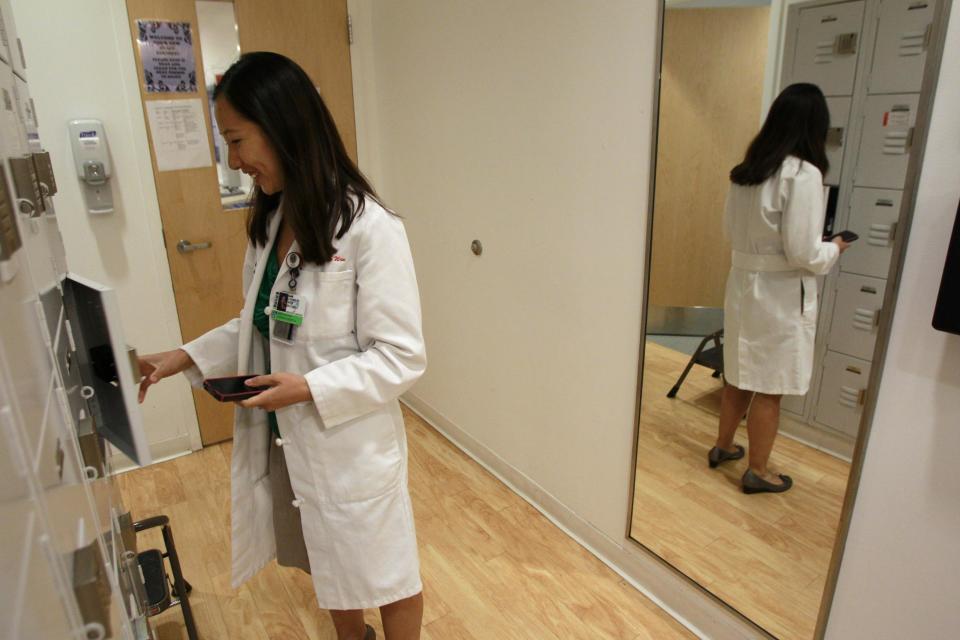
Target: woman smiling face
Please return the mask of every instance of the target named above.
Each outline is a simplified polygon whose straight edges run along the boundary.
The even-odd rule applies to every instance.
[[[256,124],[239,113],[227,99],[221,96],[215,100],[215,110],[218,127],[227,145],[228,164],[231,169],[239,170],[252,177],[254,181],[267,196],[283,191],[284,177],[280,161],[273,147],[262,129]]]

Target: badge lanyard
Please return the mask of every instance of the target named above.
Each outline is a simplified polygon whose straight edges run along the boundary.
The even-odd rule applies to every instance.
[[[281,342],[292,343],[296,331],[302,325],[305,311],[303,298],[295,294],[302,261],[302,257],[299,253],[291,251],[286,255],[285,262],[289,269],[288,291],[279,291],[275,293],[273,306],[270,312],[271,318],[274,322],[273,337]]]

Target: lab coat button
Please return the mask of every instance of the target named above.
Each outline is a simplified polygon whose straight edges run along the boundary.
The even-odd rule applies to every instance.
[[[275,445],[281,447],[287,445],[287,441],[281,437],[277,437],[275,440]]]
[[[273,310],[272,307],[268,306],[264,308],[264,314],[268,316],[270,316]]]
[[[302,500],[298,499],[294,499],[291,504],[294,508],[299,509],[302,504]]]

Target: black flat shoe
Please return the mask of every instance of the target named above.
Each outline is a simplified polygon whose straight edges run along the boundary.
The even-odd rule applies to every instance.
[[[743,447],[739,445],[735,445],[735,450],[731,452],[723,450],[717,447],[713,447],[708,454],[708,461],[710,468],[715,468],[723,462],[731,460],[737,460],[744,457],[745,451]]]
[[[782,482],[778,485],[764,480],[748,469],[743,475],[741,480],[742,486],[742,490],[745,494],[766,493],[781,493],[790,489],[793,484],[792,480],[788,475],[778,474]]]
[[[376,640],[376,633],[374,629],[370,625],[366,625],[366,631],[364,636],[364,640]]]

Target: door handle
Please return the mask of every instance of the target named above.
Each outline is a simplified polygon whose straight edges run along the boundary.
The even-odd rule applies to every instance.
[[[211,248],[212,244],[211,242],[192,243],[186,240],[180,240],[176,246],[178,253],[184,254],[198,250]]]

